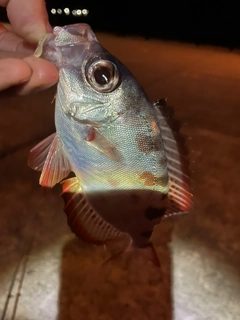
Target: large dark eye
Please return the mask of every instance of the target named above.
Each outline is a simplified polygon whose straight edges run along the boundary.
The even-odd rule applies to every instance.
[[[94,75],[95,80],[99,85],[103,85],[108,84],[111,80],[111,75],[110,70],[106,67],[100,67],[95,70],[93,75]]]
[[[94,62],[90,65],[86,71],[86,76],[87,80],[89,83],[96,91],[101,92],[107,93],[111,92],[118,86],[119,82],[119,73],[117,68],[115,64],[110,61],[106,60],[99,60]]]

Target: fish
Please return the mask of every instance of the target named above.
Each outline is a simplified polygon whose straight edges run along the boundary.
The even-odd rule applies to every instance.
[[[62,187],[62,195],[65,205],[64,210],[67,216],[68,224],[77,237],[87,242],[100,245],[127,237],[132,248],[150,248],[152,257],[154,253],[151,238],[155,227],[166,217],[189,211],[192,206],[192,197],[185,139],[179,131],[178,124],[173,119],[173,109],[167,105],[166,99],[161,99],[153,103],[149,99],[143,89],[128,69],[115,57],[102,47],[89,25],[80,23],[61,27],[56,27],[40,41],[34,55],[48,60],[59,68],[59,78],[55,100],[55,120],[56,132],[45,139],[30,151],[28,165],[35,170],[41,171],[39,182],[41,186],[51,188],[60,183]]]

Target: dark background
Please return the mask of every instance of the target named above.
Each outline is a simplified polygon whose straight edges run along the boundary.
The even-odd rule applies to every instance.
[[[139,35],[148,38],[176,39],[177,40],[191,42],[198,44],[208,44],[224,46],[231,48],[238,48],[240,45],[240,14],[238,1],[227,1],[223,2],[217,1],[178,1],[174,0],[162,1],[85,1],[76,1],[70,0],[66,1],[46,0],[50,20],[53,25],[63,25],[71,23],[85,22],[91,25],[94,31],[106,31],[123,35]],[[83,16],[75,17],[71,14],[67,16],[66,14],[51,14],[51,8],[59,8],[64,9],[65,7],[69,8],[71,12],[75,9],[86,9],[90,11],[86,17]],[[0,16],[3,17],[2,10]]]

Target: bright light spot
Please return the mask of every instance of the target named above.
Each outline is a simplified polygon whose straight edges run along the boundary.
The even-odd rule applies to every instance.
[[[87,16],[89,12],[87,9],[83,9],[82,12],[83,15]]]
[[[76,10],[72,10],[72,15],[76,16],[77,15]]]
[[[62,9],[57,9],[57,13],[60,14],[62,14]]]
[[[82,13],[82,12],[79,8],[77,11],[76,9],[76,13],[79,17]]]
[[[67,16],[68,14],[69,16],[70,12],[69,8],[65,8],[64,11]]]
[[[56,9],[52,8],[54,9],[51,9],[51,13],[54,14],[56,14]]]

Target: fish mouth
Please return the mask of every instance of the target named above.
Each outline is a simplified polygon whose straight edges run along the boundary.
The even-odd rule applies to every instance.
[[[59,47],[71,45],[71,46],[81,44],[88,42],[97,42],[98,44],[98,41],[90,26],[87,24],[73,24],[71,25],[67,25],[63,27],[56,26],[53,30],[53,34],[55,46]]]
[[[87,24],[74,24],[61,27],[57,26],[53,28],[53,33],[48,33],[43,36],[40,40],[36,49],[33,55],[38,58],[41,57],[47,59],[58,67],[60,66],[61,56],[61,47],[73,46],[78,45],[83,45],[94,42],[98,44],[98,41],[90,26]]]
[[[80,23],[82,24],[77,24],[67,25],[63,27],[55,27],[53,30],[53,33],[56,34],[56,38],[58,36],[59,32],[59,28],[62,30],[63,30],[70,34],[70,35],[78,37],[78,42],[86,42],[86,41],[90,42],[94,41],[98,42],[98,41],[94,33],[91,28],[88,24]]]

